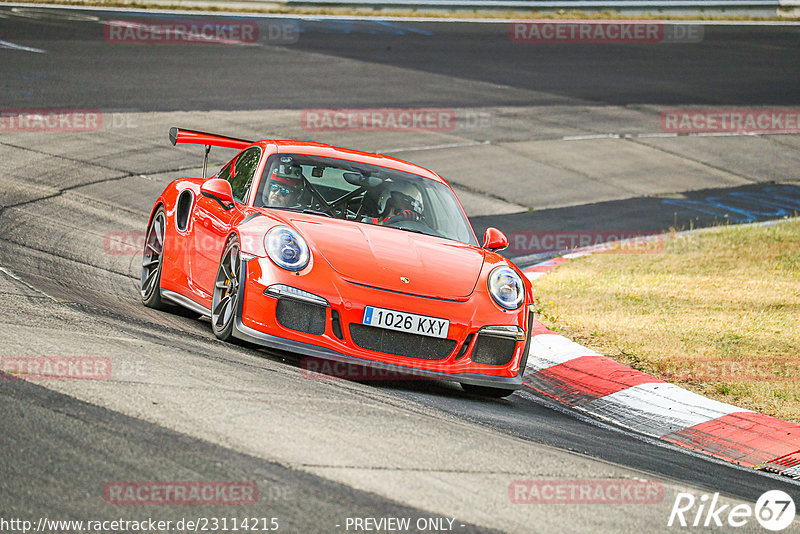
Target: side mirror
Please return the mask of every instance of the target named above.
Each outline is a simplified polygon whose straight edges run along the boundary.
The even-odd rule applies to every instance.
[[[234,202],[232,190],[230,183],[226,180],[218,178],[206,180],[201,187],[201,194],[218,202],[225,210],[229,210],[234,207]]]
[[[493,227],[490,227],[485,230],[483,241],[483,248],[493,251],[498,251],[507,248],[509,244],[507,236],[503,232],[498,229]]]

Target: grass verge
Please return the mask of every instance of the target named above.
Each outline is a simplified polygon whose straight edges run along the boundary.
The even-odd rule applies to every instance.
[[[645,254],[604,253],[574,259],[533,283],[542,320],[551,329],[624,364],[709,397],[788,420],[800,422],[800,219],[790,219],[773,226],[730,226],[691,234],[667,236],[661,251]]]

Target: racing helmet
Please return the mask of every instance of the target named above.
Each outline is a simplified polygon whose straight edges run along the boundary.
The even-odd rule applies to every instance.
[[[393,181],[386,183],[378,199],[378,205],[379,213],[383,216],[387,215],[392,206],[398,212],[405,210],[412,210],[422,215],[424,207],[422,195],[419,189],[414,185],[406,181]]]

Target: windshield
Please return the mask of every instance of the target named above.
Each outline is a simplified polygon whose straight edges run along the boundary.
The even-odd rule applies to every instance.
[[[274,154],[268,159],[255,199],[255,206],[305,211],[364,224],[372,224],[446,238],[472,245],[477,245],[470,225],[451,190],[441,183],[412,174],[386,168],[343,160],[296,154]]]

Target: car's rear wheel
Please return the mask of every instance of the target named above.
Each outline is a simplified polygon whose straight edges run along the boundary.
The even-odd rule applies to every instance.
[[[157,309],[162,309],[166,307],[161,298],[160,283],[165,244],[166,217],[164,207],[160,206],[153,217],[147,232],[144,247],[142,262],[141,294],[144,305]]]
[[[222,255],[215,282],[212,298],[212,329],[217,338],[226,341],[231,340],[238,301],[240,297],[239,277],[240,271],[240,250],[238,238],[234,235],[226,245]]]
[[[503,398],[509,396],[514,393],[515,390],[511,389],[498,388],[462,383],[461,385],[464,390],[468,393],[479,396],[493,398]]]

